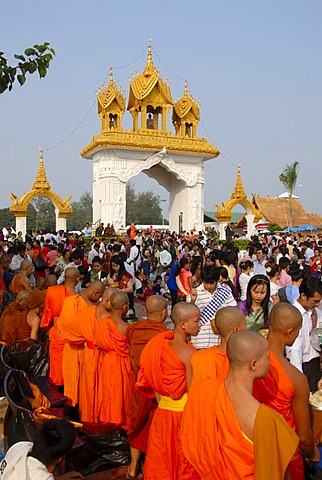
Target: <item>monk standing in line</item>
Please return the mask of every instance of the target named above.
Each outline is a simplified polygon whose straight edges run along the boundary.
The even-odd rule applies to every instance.
[[[75,407],[78,403],[79,393],[79,385],[80,369],[83,358],[84,344],[74,344],[66,342],[64,346],[63,354],[62,369],[64,385],[64,395],[68,397],[68,405]],[[95,281],[87,288],[79,294],[70,296],[65,299],[61,313],[57,323],[59,335],[65,324],[68,323],[69,318],[78,313],[83,309],[88,306],[96,305],[105,288],[104,284],[100,281]]]
[[[303,459],[300,450],[312,461],[319,462],[319,450],[314,445],[314,438],[310,423],[309,400],[309,387],[307,377],[290,363],[284,356],[285,346],[292,346],[302,326],[302,316],[297,308],[287,303],[278,303],[273,308],[270,315],[270,327],[268,337],[270,348],[270,366],[267,377],[254,382],[253,394],[256,399],[280,413],[300,438],[299,446],[290,464],[290,470],[293,480],[302,480],[304,476],[304,470]]]
[[[94,342],[98,347],[101,352],[104,352],[101,366],[98,372],[98,383],[97,410],[99,422],[117,425],[127,429],[129,425],[130,413],[130,404],[132,391],[134,380],[134,372],[130,358],[129,351],[125,335],[128,325],[122,318],[126,315],[129,307],[129,301],[127,295],[119,291],[113,293],[110,299],[110,305],[108,316],[98,323],[94,337]]]
[[[97,422],[98,420],[95,406],[97,401],[97,379],[98,371],[101,367],[102,359],[102,353],[96,347],[94,343],[94,338],[97,326],[102,320],[109,316],[110,306],[110,297],[115,292],[114,288],[109,287],[104,290],[100,303],[96,306],[89,306],[83,309],[78,313],[72,316],[61,325],[60,334],[61,338],[66,342],[73,344],[83,345],[84,349],[83,362],[80,369],[79,388],[79,409],[80,417],[82,422]]]
[[[246,326],[245,322],[245,318],[242,312],[236,307],[226,307],[219,310],[216,314],[214,322],[216,330],[213,333],[219,333],[221,338],[221,342],[219,346],[214,346],[209,348],[196,351],[191,357],[192,371],[192,386],[202,380],[211,379],[216,380],[223,379],[227,376],[229,368],[229,363],[226,351],[227,343],[230,336],[234,333],[241,330],[245,330]],[[212,324],[212,328],[214,328],[213,323]]]
[[[167,317],[167,302],[162,296],[154,295],[148,298],[145,304],[147,319],[129,325],[126,331],[126,337],[129,348],[130,356],[134,370],[136,382],[138,373],[140,369],[140,357],[143,349],[148,342],[159,333],[165,332],[166,328],[165,321]],[[127,477],[129,479],[137,477],[138,469],[138,463],[140,458],[141,452],[146,452],[149,434],[150,425],[157,406],[156,398],[147,398],[143,396],[133,386],[130,409],[130,423],[128,431],[128,435],[131,453],[131,463],[128,468]]]
[[[77,268],[72,267],[65,270],[65,285],[54,286],[47,289],[45,304],[40,326],[43,328],[50,329],[49,334],[50,342],[49,349],[50,365],[49,380],[51,384],[58,386],[63,386],[62,361],[64,344],[59,337],[58,333],[57,322],[61,312],[65,298],[76,294],[75,287],[78,283],[79,275]]]
[[[28,307],[28,297],[29,291],[22,290],[18,292],[15,300],[8,305],[3,312],[0,318],[0,340],[9,346],[13,344],[17,339],[29,337],[31,330],[26,318],[29,310]]]
[[[31,261],[27,260],[23,260],[20,265],[19,272],[15,274],[11,283],[9,289],[14,296],[17,296],[18,292],[22,290],[25,290],[31,293],[32,289],[32,285],[29,276],[33,271],[33,265]]]
[[[195,349],[188,342],[188,337],[198,335],[200,324],[200,311],[195,305],[181,302],[174,306],[171,316],[174,326],[174,330],[161,333],[148,342],[141,355],[141,367],[136,385],[139,392],[149,398],[156,396],[159,401],[150,429],[144,473],[145,480],[195,480],[200,478],[196,471],[184,456],[181,445],[179,435],[184,407],[187,400],[187,392],[191,382],[191,366],[190,359]]]
[[[228,375],[225,380],[205,380],[193,386],[190,390],[182,422],[181,441],[184,454],[195,467],[203,480],[221,480],[225,479],[244,480],[291,480],[288,465],[298,445],[299,440],[297,436],[281,415],[256,400],[252,395],[253,383],[255,379],[265,377],[269,368],[269,345],[266,339],[256,332],[242,331],[231,334],[227,346],[227,354],[230,363]]]

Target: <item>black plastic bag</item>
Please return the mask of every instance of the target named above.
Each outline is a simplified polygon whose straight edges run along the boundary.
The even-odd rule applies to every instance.
[[[9,349],[11,358],[14,368],[25,371],[29,378],[40,376],[48,376],[49,372],[49,340],[41,342],[29,338],[16,341]]]
[[[45,270],[49,268],[47,264],[45,262],[41,254],[39,253],[37,257],[34,262],[35,268],[36,270],[40,272]]]
[[[81,462],[78,466],[83,475],[87,475],[104,470],[110,469],[118,466],[127,465],[131,462],[129,443],[126,432],[122,430],[107,430],[102,434],[84,434],[80,428],[79,433],[80,437],[85,441],[85,445],[82,450],[83,461],[86,457],[86,462]]]

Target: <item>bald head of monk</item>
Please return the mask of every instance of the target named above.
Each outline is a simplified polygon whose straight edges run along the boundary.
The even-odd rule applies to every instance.
[[[171,318],[174,324],[174,328],[183,332],[187,335],[196,336],[198,335],[201,326],[200,319],[200,312],[199,308],[195,305],[190,303],[182,302],[178,302],[173,308],[171,314]]]
[[[268,341],[261,335],[256,332],[248,331],[245,330],[236,332],[229,337],[227,345],[227,354],[230,364],[230,370],[245,376],[252,380],[259,378],[265,378],[269,368],[269,354],[270,350]]]
[[[70,267],[65,270],[65,285],[72,285],[73,287],[77,285],[79,278],[79,274],[80,276],[78,269],[75,267]]]
[[[110,299],[113,293],[117,292],[118,291],[116,288],[112,287],[106,287],[103,292],[100,303],[99,302],[98,310],[102,312],[103,314],[103,311],[110,312],[111,310]]]
[[[11,260],[9,255],[5,254],[0,257],[0,269],[3,270],[9,270],[9,268]]]
[[[25,274],[28,275],[33,271],[33,263],[28,260],[23,260],[20,265],[20,271]]]
[[[35,287],[39,290],[46,290],[47,286],[46,279],[43,277],[41,277],[36,280],[36,285]]]
[[[284,346],[292,346],[297,337],[302,326],[302,316],[300,312],[297,308],[290,304],[283,302],[278,302],[272,309],[270,314],[270,318],[269,341],[273,339],[279,339],[284,342]]]
[[[49,287],[56,286],[57,284],[57,277],[55,275],[51,274],[46,278],[47,287]]]
[[[152,320],[157,322],[162,323],[166,320],[167,316],[167,302],[164,297],[163,297],[159,295],[154,295],[147,298],[145,305],[147,317],[148,320]]]
[[[129,304],[129,300],[127,295],[124,293],[120,291],[116,290],[117,291],[113,292],[110,298],[110,303],[112,311],[114,311],[118,310],[118,311],[122,310],[122,314],[126,314],[128,309]],[[126,312],[124,313],[123,312],[124,310]]]
[[[216,329],[221,336],[221,339],[227,341],[231,334],[241,330],[246,330],[245,317],[241,310],[236,307],[229,307],[229,306],[219,310],[216,314],[215,319],[215,323]]]
[[[105,288],[104,283],[98,280],[93,282],[81,293],[91,302],[94,303],[98,302],[98,301],[103,294]]]
[[[19,305],[21,309],[24,309],[28,307],[28,298],[29,292],[24,290],[22,290],[17,293],[16,300],[15,300],[18,305]]]

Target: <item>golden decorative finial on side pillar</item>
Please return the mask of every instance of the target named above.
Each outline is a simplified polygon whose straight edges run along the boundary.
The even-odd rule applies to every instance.
[[[47,179],[44,165],[43,160],[43,152],[41,148],[39,148],[40,152],[40,157],[38,170],[35,182],[34,183],[32,188],[33,190],[38,189],[50,189],[50,187],[49,183]]]

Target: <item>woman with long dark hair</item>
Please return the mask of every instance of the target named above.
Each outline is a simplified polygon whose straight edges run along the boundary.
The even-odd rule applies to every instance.
[[[178,288],[178,294],[177,301],[186,301],[186,297],[190,294],[192,287],[192,275],[190,269],[192,263],[191,258],[183,257],[178,264],[177,269],[175,273],[176,281]]]
[[[110,263],[110,272],[107,277],[107,286],[112,286],[120,290],[128,295],[129,301],[129,316],[135,314],[134,301],[133,288],[132,275],[126,271],[125,262],[127,257],[125,252],[122,252],[118,255],[112,256]],[[131,312],[132,309],[133,314]]]
[[[247,287],[246,300],[239,302],[237,306],[243,311],[246,321],[246,327],[248,330],[257,331],[263,328],[267,328],[269,323],[269,314],[273,305],[270,301],[270,282],[266,275],[259,274],[253,276],[250,280]]]

